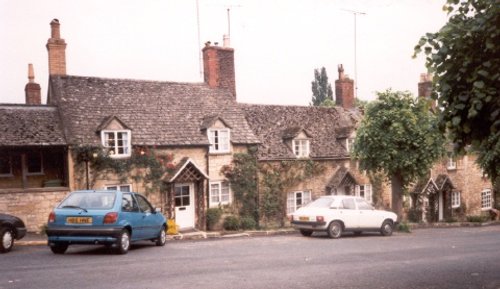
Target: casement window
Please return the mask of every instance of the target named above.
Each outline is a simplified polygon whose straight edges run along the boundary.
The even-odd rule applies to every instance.
[[[299,158],[305,158],[309,157],[310,149],[310,141],[307,139],[295,139],[292,141],[293,151],[294,155]]]
[[[110,157],[114,158],[127,157],[131,155],[131,134],[130,130],[123,130],[113,131],[105,130],[101,132],[102,145],[109,150]]]
[[[131,185],[129,184],[125,184],[121,185],[109,185],[105,186],[105,189],[108,190],[116,190],[124,192],[131,192]]]
[[[353,138],[347,138],[346,141],[346,148],[347,152],[348,152],[352,151],[354,144],[355,139]]]
[[[220,182],[210,182],[210,202],[209,206],[214,207],[219,205],[223,205],[230,204],[232,200],[231,196],[230,187],[229,183],[227,182],[222,181]]]
[[[13,176],[12,167],[12,160],[11,156],[0,156],[0,177],[9,177]]]
[[[460,196],[460,192],[458,191],[453,191],[451,194],[451,204],[452,208],[456,208],[460,207],[461,203]]]
[[[355,190],[355,195],[363,198],[367,201],[371,203],[372,201],[372,186],[369,184],[366,184],[362,185],[356,185]]]
[[[208,136],[210,144],[210,153],[226,153],[230,151],[230,130],[226,128],[227,129],[209,129],[208,132]]]
[[[450,170],[456,170],[457,168],[457,163],[455,158],[453,157],[449,157],[447,163],[447,169]]]
[[[290,214],[294,212],[298,209],[304,206],[310,202],[311,202],[311,192],[309,191],[298,191],[294,192],[289,192],[287,195],[287,214]]]
[[[43,160],[42,155],[39,151],[35,153],[28,153],[26,156],[27,175],[39,175],[43,174]]]
[[[492,208],[492,193],[491,189],[486,189],[481,192],[481,207],[483,210],[487,210]]]

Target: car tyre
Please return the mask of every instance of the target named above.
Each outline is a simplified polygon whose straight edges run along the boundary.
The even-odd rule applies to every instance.
[[[164,246],[166,243],[166,227],[164,226],[163,225],[160,231],[157,239],[156,240],[156,246]]]
[[[116,245],[116,253],[119,254],[126,254],[128,251],[130,247],[130,234],[128,230],[124,229],[125,230],[122,230],[118,238]]]
[[[333,239],[339,238],[342,234],[343,228],[342,224],[338,221],[332,221],[328,227],[327,233],[330,238],[335,238]]]
[[[0,228],[0,252],[2,253],[6,253],[10,251],[14,245],[14,234],[12,230],[10,228],[4,227],[5,228]]]
[[[51,251],[55,254],[64,254],[68,248],[69,245],[66,243],[54,243],[56,244],[51,244],[50,247]]]
[[[311,230],[301,229],[300,232],[303,236],[308,237],[310,237],[313,233],[313,231]]]
[[[380,232],[382,236],[388,236],[392,235],[393,231],[393,225],[392,221],[388,220],[385,220],[382,225],[381,228]]]

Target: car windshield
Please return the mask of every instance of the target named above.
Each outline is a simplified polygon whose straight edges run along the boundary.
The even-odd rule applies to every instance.
[[[320,198],[308,204],[307,207],[320,208],[329,208],[334,199],[330,198]]]
[[[92,209],[111,209],[115,201],[116,193],[114,192],[75,192],[70,195],[60,204],[58,208],[69,208]]]

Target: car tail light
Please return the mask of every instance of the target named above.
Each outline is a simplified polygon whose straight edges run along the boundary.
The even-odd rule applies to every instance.
[[[53,211],[51,212],[50,213],[48,219],[48,223],[52,223],[56,221],[55,220],[56,216],[54,211]]]
[[[316,216],[316,221],[319,222],[324,222],[324,217],[322,216]]]
[[[103,223],[106,224],[112,224],[116,222],[118,218],[118,213],[116,212],[109,212],[111,213],[107,213],[104,217],[104,219]]]

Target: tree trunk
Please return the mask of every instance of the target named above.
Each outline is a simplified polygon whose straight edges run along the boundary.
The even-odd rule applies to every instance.
[[[396,174],[391,177],[391,182],[392,204],[392,210],[397,214],[398,218],[398,222],[402,222],[403,200],[403,178],[398,174]]]

